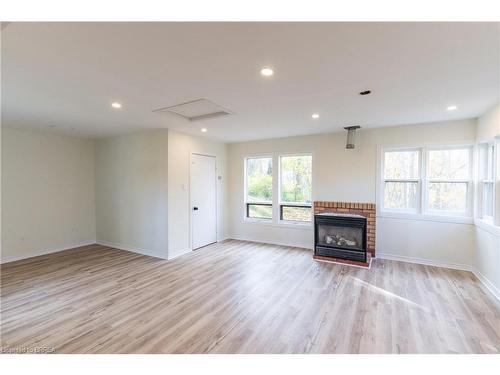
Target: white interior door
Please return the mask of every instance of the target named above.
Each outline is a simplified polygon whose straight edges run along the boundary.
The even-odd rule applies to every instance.
[[[192,154],[191,163],[191,171],[190,188],[191,200],[192,246],[194,250],[217,241],[217,223],[216,174],[216,158],[212,156],[208,156],[196,154]]]

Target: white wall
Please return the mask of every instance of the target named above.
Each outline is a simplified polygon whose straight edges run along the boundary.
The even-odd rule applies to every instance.
[[[94,182],[94,141],[31,131],[12,129],[3,127],[2,132],[2,246],[1,262],[5,262],[34,256],[63,249],[71,248],[95,242],[96,236]]]
[[[500,298],[500,227],[484,223],[480,219],[476,219],[476,237],[475,256],[473,264],[480,276],[495,294]],[[497,165],[495,189],[496,210],[497,222],[500,215],[500,143],[498,139],[500,136],[500,104],[498,104],[478,119],[478,123],[477,138],[478,142],[491,141],[495,141],[497,150]]]
[[[218,231],[218,241],[227,238],[227,161],[226,157],[227,151],[226,144],[212,141],[199,137],[195,137],[175,131],[169,130],[168,145],[168,209],[169,221],[168,225],[169,249],[169,258],[173,258],[191,250],[190,227],[190,203],[189,192],[190,170],[190,154],[195,153],[216,156],[217,164],[217,173],[221,178],[217,183],[218,209],[217,227]]]
[[[98,140],[96,146],[96,207],[97,239],[99,243],[152,256],[166,259],[168,255],[168,131],[163,129]]]
[[[496,228],[491,228],[484,226],[476,225],[476,236],[475,257],[473,265],[475,269],[476,273],[495,295],[500,299],[500,231]]]
[[[426,263],[460,269],[469,269],[474,259],[475,245],[475,229],[473,224],[467,224],[420,220],[390,218],[386,217],[377,217],[377,237],[376,250],[379,257],[397,260],[409,261],[426,264]]]
[[[476,134],[476,120],[464,120],[451,122],[401,126],[358,131],[355,150],[345,150],[345,132],[237,143],[230,144],[228,149],[229,171],[229,237],[313,248],[312,228],[302,229],[272,225],[249,223],[243,221],[243,160],[245,156],[269,153],[313,152],[313,200],[339,201],[376,203],[377,145],[392,145],[462,141],[474,141]],[[473,255],[474,236],[473,225],[448,223],[421,222],[414,220],[377,218],[377,253],[402,259],[410,257],[425,258],[431,261],[450,264],[469,264]],[[437,245],[430,248],[433,243]]]
[[[490,140],[500,135],[500,104],[497,104],[488,111],[478,119],[477,134],[477,141],[482,142]]]
[[[2,209],[3,248],[2,261],[25,258],[39,254],[96,242],[161,258],[172,258],[190,250],[190,220],[189,187],[190,153],[198,153],[216,156],[218,173],[221,178],[218,182],[218,240],[227,239],[227,165],[225,144],[168,130],[155,130],[93,141],[5,128],[2,135],[2,197],[4,205]]]
[[[95,141],[7,128],[2,129],[2,262],[96,242],[161,258],[172,258],[190,250],[190,219],[189,184],[190,154],[197,153],[217,156],[218,172],[218,240],[229,237],[312,248],[312,229],[248,223],[243,221],[243,160],[245,156],[269,153],[313,152],[313,199],[360,202],[376,202],[377,145],[425,144],[446,141],[490,140],[500,135],[500,107],[496,106],[477,121],[472,120],[396,127],[359,131],[355,150],[345,150],[345,132],[238,143],[227,145],[169,130],[150,131]],[[396,259],[411,260],[466,268],[472,266],[487,285],[500,296],[500,228],[483,224],[476,219],[477,226],[466,224],[377,217],[377,254]],[[500,184],[497,171],[497,197],[500,196]]]

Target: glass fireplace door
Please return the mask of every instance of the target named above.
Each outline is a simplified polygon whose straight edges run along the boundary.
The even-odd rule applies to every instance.
[[[363,228],[357,227],[348,227],[332,225],[320,224],[318,227],[317,241],[318,240],[317,245],[321,246],[332,247],[354,250],[363,250]]]

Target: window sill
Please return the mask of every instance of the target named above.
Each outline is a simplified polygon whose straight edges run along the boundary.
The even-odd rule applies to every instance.
[[[278,223],[272,221],[266,220],[250,219],[247,218],[243,219],[243,224],[262,225],[281,228],[287,228],[303,230],[312,230],[313,228],[313,224],[311,223],[296,223],[284,221],[281,221]]]
[[[474,224],[474,218],[467,216],[446,216],[426,214],[405,213],[385,212],[378,212],[376,217],[381,218],[400,219],[420,221],[427,221],[447,223]]]
[[[310,229],[313,227],[313,223],[311,222],[295,222],[291,221],[281,220],[280,221],[277,225],[282,226],[294,228],[305,229]]]
[[[489,220],[485,220],[481,218],[476,218],[474,221],[475,225],[479,228],[485,231],[498,237],[500,237],[500,227],[493,224],[493,222]]]

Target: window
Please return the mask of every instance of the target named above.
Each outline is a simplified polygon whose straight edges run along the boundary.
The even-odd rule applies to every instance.
[[[246,185],[245,192],[246,217],[255,219],[266,220],[272,220],[272,216],[273,208],[272,204],[273,194],[273,161],[272,157],[256,157],[254,158],[247,158],[245,164]]]
[[[481,217],[486,220],[493,221],[494,211],[494,197],[495,163],[495,145],[487,143],[480,145],[479,153],[479,186],[481,198],[480,205]]]
[[[279,204],[280,210],[280,220],[295,222],[311,222],[312,186],[312,156],[308,154],[306,155],[297,155],[281,156],[279,160],[280,170],[280,200]]]
[[[249,157],[245,159],[245,218],[254,221],[265,221],[277,224],[310,224],[312,215],[312,154],[294,154],[292,155],[280,155],[256,157]],[[279,174],[273,174],[273,167],[279,170]]]
[[[390,149],[382,150],[381,161],[381,192],[380,201],[381,211],[426,215],[471,216],[472,158],[472,148],[468,146],[454,146],[452,147],[425,147],[401,149]],[[489,193],[485,192],[486,201],[491,199]],[[485,190],[492,189],[486,182]]]
[[[471,149],[467,147],[465,148],[434,149],[428,150],[427,191],[427,206],[428,210],[437,213],[467,214],[469,207],[468,198],[470,189],[471,171]]]
[[[411,150],[402,150],[386,151],[384,154],[384,167],[383,172],[384,176],[383,187],[384,191],[383,202],[383,208],[390,210],[417,211],[419,207],[419,199],[421,187],[420,167],[421,151],[417,149]]]

